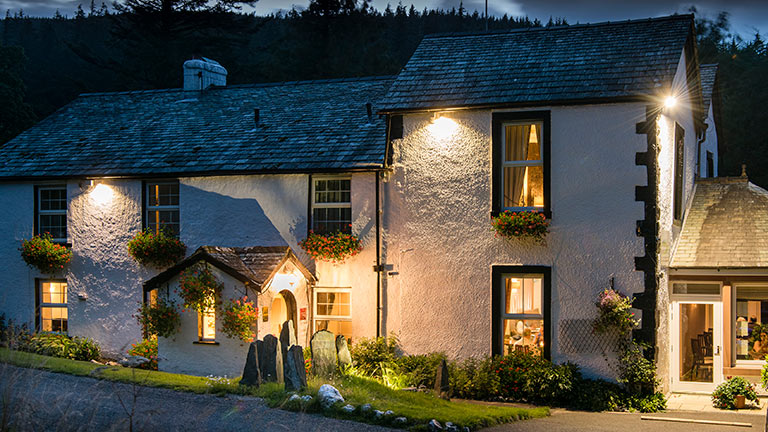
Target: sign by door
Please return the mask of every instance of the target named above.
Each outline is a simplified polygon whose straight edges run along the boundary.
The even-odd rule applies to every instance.
[[[304,308],[300,308],[300,320],[303,321],[307,320],[307,309],[305,306]]]

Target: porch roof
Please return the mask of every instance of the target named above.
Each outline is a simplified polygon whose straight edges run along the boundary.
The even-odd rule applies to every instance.
[[[691,206],[685,218],[681,233],[670,264],[671,268],[768,268],[768,191],[749,182],[746,176],[725,178],[706,178],[697,180]]]

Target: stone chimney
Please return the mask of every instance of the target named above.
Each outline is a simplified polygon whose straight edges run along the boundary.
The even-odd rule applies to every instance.
[[[217,62],[207,58],[203,57],[199,59],[186,60],[183,65],[184,77],[184,91],[199,91],[204,90],[212,85],[221,86],[226,86],[226,79],[227,73],[226,69]]]

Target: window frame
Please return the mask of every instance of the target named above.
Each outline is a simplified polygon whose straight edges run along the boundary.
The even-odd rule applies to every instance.
[[[550,196],[551,186],[551,111],[496,112],[492,114],[491,165],[491,216],[496,216],[504,210],[521,211],[530,210],[542,212],[548,219],[552,217]],[[523,124],[527,123],[541,123],[542,127],[540,138],[541,165],[543,169],[543,198],[544,202],[542,207],[513,207],[507,208],[503,207],[504,187],[504,166],[530,166],[530,164],[522,164],[516,161],[504,162],[504,126],[511,124]]]
[[[685,145],[684,141],[685,135],[685,131],[680,124],[676,122],[675,129],[673,147],[674,156],[673,161],[674,165],[673,170],[673,220],[676,222],[681,222],[683,218],[685,202],[684,200],[685,196],[684,186],[685,182]]]
[[[49,185],[36,185],[34,188],[34,210],[33,235],[38,235],[42,234],[41,229],[40,217],[44,215],[63,215],[65,223],[64,222],[65,238],[52,238],[52,242],[60,244],[67,244],[69,236],[68,223],[68,201],[67,184],[53,184]],[[40,195],[43,190],[64,190],[65,210],[41,210],[41,197]]]
[[[216,328],[217,322],[217,317],[216,308],[212,307],[207,313],[197,312],[198,326],[198,339],[196,343],[208,344],[212,344],[216,343],[216,338],[218,333]],[[205,335],[204,328],[206,321],[205,315],[212,315],[213,325],[213,333],[214,333],[212,338],[207,338],[203,335]]]
[[[337,321],[352,322],[352,314],[351,316],[353,300],[352,291],[351,287],[314,287],[312,299],[313,299],[312,310],[312,326],[313,332],[317,332],[316,327],[318,320],[324,320]],[[318,315],[317,308],[318,300],[317,302],[318,293],[348,293],[349,295],[350,314],[346,316],[332,315]]]
[[[37,332],[42,331],[42,310],[44,307],[57,308],[63,308],[69,312],[68,307],[69,294],[68,285],[68,281],[65,279],[55,279],[35,278],[35,328]],[[61,283],[65,284],[65,292],[67,300],[67,303],[45,303],[42,298],[43,292],[42,287],[44,283]],[[68,334],[68,324],[67,327],[67,331],[59,333]]]
[[[542,319],[544,328],[544,346],[542,350],[542,356],[547,360],[551,359],[552,330],[551,325],[551,267],[534,265],[494,265],[491,269],[491,351],[493,355],[503,355],[503,338],[502,323],[509,316],[513,315],[519,319]],[[504,290],[503,276],[510,274],[525,275],[542,274],[542,316],[529,314],[506,314],[504,310],[503,290]]]
[[[764,287],[768,286],[768,283],[752,282],[737,282],[732,284],[731,319],[731,321],[724,330],[730,332],[731,336],[731,348],[733,363],[734,367],[745,367],[749,368],[756,367],[761,367],[766,364],[766,360],[752,360],[738,359],[737,348],[737,343],[736,328],[734,320],[738,312],[737,306],[738,300],[738,289],[744,287]]]
[[[350,208],[350,225],[352,222],[351,207],[352,197],[352,179],[350,175],[309,175],[309,197],[308,201],[309,205],[309,223],[307,224],[308,236],[310,232],[315,232],[319,234],[326,234],[332,232],[325,232],[321,233],[315,230],[314,227],[315,222],[314,211],[317,208]],[[316,181],[322,181],[324,180],[348,180],[350,183],[350,198],[349,202],[315,203]],[[349,231],[351,234],[351,229]]]
[[[149,211],[161,211],[176,210],[179,215],[179,232],[175,235],[179,239],[181,231],[180,209],[181,199],[181,189],[179,179],[161,179],[159,180],[146,180],[142,181],[142,229],[145,230],[152,227],[149,224]],[[174,206],[149,206],[149,187],[155,185],[161,185],[163,184],[175,184],[179,186],[179,204]],[[156,228],[154,232],[158,232]]]

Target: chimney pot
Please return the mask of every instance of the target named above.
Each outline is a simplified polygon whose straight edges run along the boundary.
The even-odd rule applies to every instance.
[[[184,91],[202,91],[213,85],[218,86],[226,86],[226,79],[227,73],[226,69],[217,62],[213,60],[203,57],[204,58],[185,61],[183,65]]]

